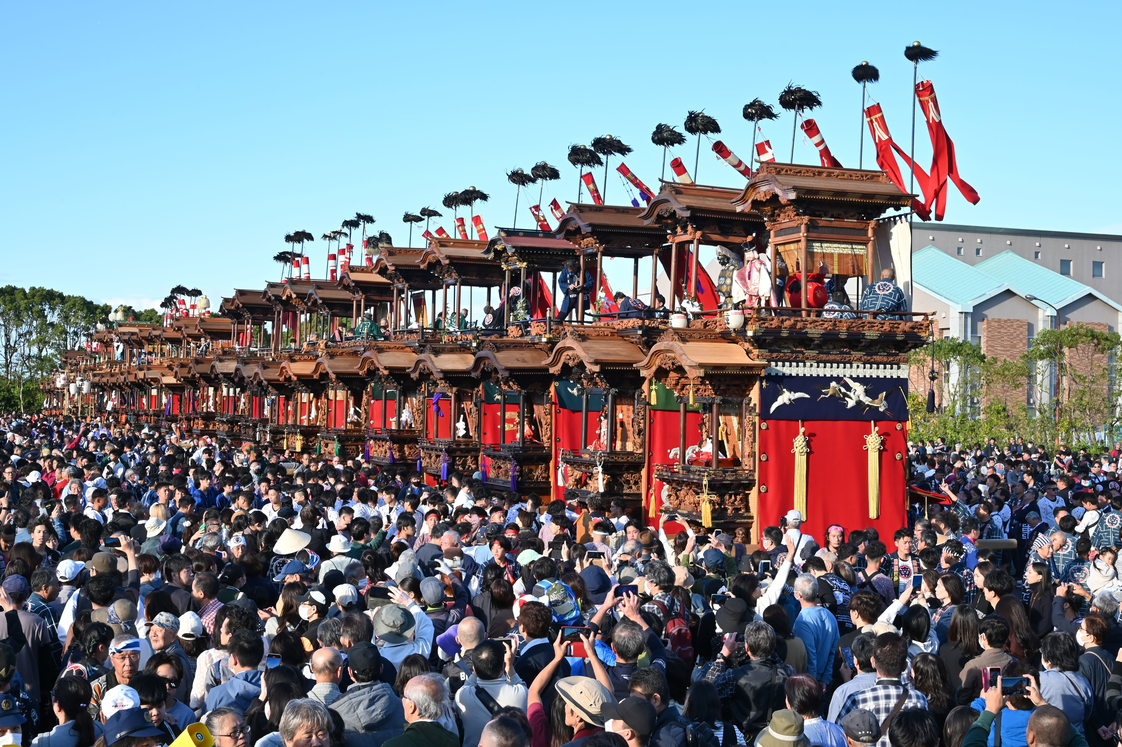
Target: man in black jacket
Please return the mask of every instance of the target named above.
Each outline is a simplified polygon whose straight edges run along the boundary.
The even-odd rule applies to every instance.
[[[514,669],[522,681],[532,683],[538,674],[554,660],[554,651],[548,637],[549,630],[553,617],[551,609],[540,602],[526,602],[520,606],[518,622],[523,641],[518,649]],[[558,667],[553,679],[542,694],[542,701],[548,710],[556,691],[555,687],[557,680],[571,675],[571,669],[568,661],[564,659]]]
[[[767,623],[756,621],[745,628],[744,643],[749,659],[744,665],[729,671],[726,661],[736,647],[735,634],[727,635],[721,651],[705,677],[717,686],[720,697],[728,703],[735,723],[743,732],[746,743],[751,744],[762,729],[766,728],[774,711],[784,709],[786,700],[784,685],[793,670],[775,655],[776,640],[774,631]]]

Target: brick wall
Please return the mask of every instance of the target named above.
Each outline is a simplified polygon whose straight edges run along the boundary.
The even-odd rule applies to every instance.
[[[1091,345],[1083,345],[1068,351],[1068,363],[1072,370],[1084,375],[1092,374],[1102,376],[1104,393],[1107,385],[1107,381],[1104,369],[1108,361],[1108,355],[1096,352]],[[1074,325],[1081,325],[1102,332],[1109,332],[1109,324],[1100,322],[1075,322],[1063,324],[1065,328]],[[1065,382],[1065,388],[1069,397],[1073,386],[1073,382]]]
[[[1028,349],[1028,321],[1023,319],[1007,319],[987,318],[982,320],[982,352],[990,359],[1001,361],[1010,360],[1018,360]],[[984,405],[995,399],[1003,399],[1011,405],[1027,402],[1027,383],[1013,391],[1000,391],[992,390],[985,392]]]

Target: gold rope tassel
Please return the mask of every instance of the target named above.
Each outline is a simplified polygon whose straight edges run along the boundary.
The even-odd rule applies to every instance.
[[[654,481],[652,477],[648,494],[649,503],[648,514],[648,518],[652,520],[657,519],[658,512],[656,506]]]
[[[794,439],[792,451],[795,455],[794,476],[794,503],[793,508],[799,511],[805,519],[807,515],[807,486],[808,456],[810,452],[809,439],[805,434],[805,428],[800,420],[799,426],[800,431],[798,436]]]
[[[713,526],[712,517],[711,497],[708,492],[708,477],[706,476],[703,482],[703,492],[700,497],[701,505],[701,517],[702,525],[706,528],[710,528]]]
[[[864,437],[866,443],[863,448],[868,451],[868,480],[869,502],[869,518],[874,519],[879,518],[880,506],[880,453],[885,437],[878,433],[875,421],[871,423],[871,432]]]

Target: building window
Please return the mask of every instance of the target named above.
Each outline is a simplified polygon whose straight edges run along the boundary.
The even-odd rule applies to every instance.
[[[1092,278],[1104,278],[1104,261],[1092,261]]]
[[[961,246],[956,248],[956,254],[959,256],[963,256],[963,246],[962,248]]]
[[[1035,260],[1039,260],[1040,258],[1040,254],[1042,254],[1038,251],[1034,251],[1034,258]]]
[[[1072,273],[1072,261],[1069,259],[1060,259],[1060,274],[1066,276],[1070,276]]]
[[[981,247],[977,247],[976,246],[975,251],[977,257],[981,257],[982,255],[982,249]]]

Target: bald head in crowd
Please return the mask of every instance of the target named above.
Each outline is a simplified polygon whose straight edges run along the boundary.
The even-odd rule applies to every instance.
[[[464,652],[473,649],[486,638],[484,625],[478,618],[472,617],[468,617],[459,623],[457,629],[456,638]]]
[[[341,679],[343,660],[341,653],[333,648],[325,647],[317,650],[311,655],[310,668],[316,679],[316,683],[339,683]]]
[[[527,747],[528,743],[527,735],[520,724],[510,716],[499,716],[488,723],[484,728],[479,741],[480,747]]]

